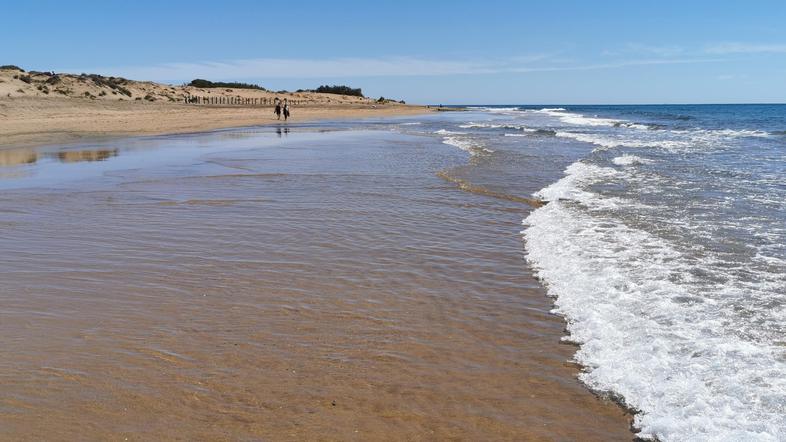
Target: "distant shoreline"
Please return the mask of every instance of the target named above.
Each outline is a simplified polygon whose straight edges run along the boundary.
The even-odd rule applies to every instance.
[[[104,101],[54,97],[50,98],[0,98],[0,149],[37,146],[61,143],[73,143],[119,137],[189,133],[236,127],[267,125],[286,122],[276,119],[271,106],[209,106],[172,103],[157,103],[122,101]],[[350,103],[344,104],[310,104],[292,107],[292,115],[288,122],[293,123],[332,119],[354,119],[424,114],[435,111],[424,106],[393,104],[374,105],[370,104]]]

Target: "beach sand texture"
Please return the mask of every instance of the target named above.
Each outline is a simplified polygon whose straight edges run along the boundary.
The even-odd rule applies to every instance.
[[[325,132],[296,127],[280,139],[272,128],[107,142],[66,149],[7,151],[9,158],[38,160],[20,167],[35,177],[40,172],[73,177],[57,185],[39,182],[13,189],[24,177],[0,179],[0,251],[2,319],[0,323],[0,440],[630,440],[629,417],[616,404],[593,397],[576,379],[577,367],[568,363],[575,348],[558,344],[565,323],[549,313],[550,302],[521,259],[520,220],[530,209],[525,204],[464,192],[437,176],[437,171],[466,161],[462,151],[430,139],[378,131]]]

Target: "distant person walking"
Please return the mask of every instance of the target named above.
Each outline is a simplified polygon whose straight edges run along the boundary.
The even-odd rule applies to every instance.
[[[289,118],[290,114],[290,110],[289,106],[288,99],[284,99],[283,112],[284,117],[285,121]]]
[[[280,101],[277,96],[274,101],[275,105],[274,112],[277,116],[277,119],[280,120],[282,111],[281,101]]]

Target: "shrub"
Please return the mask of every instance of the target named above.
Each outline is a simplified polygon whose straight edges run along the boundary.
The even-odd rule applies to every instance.
[[[156,98],[153,96],[149,94],[148,94],[143,98],[147,101],[151,102],[156,101]]]
[[[123,86],[129,81],[121,77],[106,77],[95,74],[80,74],[79,79],[84,81],[91,80],[96,85],[100,87],[107,87],[117,91],[126,96],[131,97],[131,92]]]
[[[329,93],[336,94],[353,96],[364,97],[361,88],[352,88],[348,86],[342,85],[335,85],[331,86],[323,85],[312,91],[314,92],[323,93]]]
[[[0,65],[0,70],[15,70],[23,72],[25,72],[25,70],[17,66],[13,65],[2,65],[1,67]]]
[[[106,91],[103,91],[103,90],[97,95],[100,97],[106,96],[107,95]]]
[[[227,88],[250,89],[254,89],[258,90],[267,91],[264,87],[254,84],[235,82],[213,82],[208,80],[202,79],[193,79],[187,86],[202,88]]]
[[[19,80],[24,82],[28,84],[32,83],[32,77],[29,75],[22,75],[18,77]]]

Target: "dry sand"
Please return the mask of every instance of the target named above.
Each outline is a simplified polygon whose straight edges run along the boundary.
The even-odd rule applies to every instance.
[[[164,85],[150,82],[140,82],[109,77],[44,73],[31,73],[9,69],[0,69],[0,148],[60,143],[78,142],[88,139],[123,136],[195,132],[222,128],[277,123],[271,102],[275,97],[288,98],[291,103],[291,123],[322,119],[352,119],[425,113],[431,109],[392,102],[380,104],[371,99],[340,95],[304,92],[300,93],[278,93],[252,89],[200,88]],[[189,97],[249,100],[257,105],[207,105],[185,104]]]

